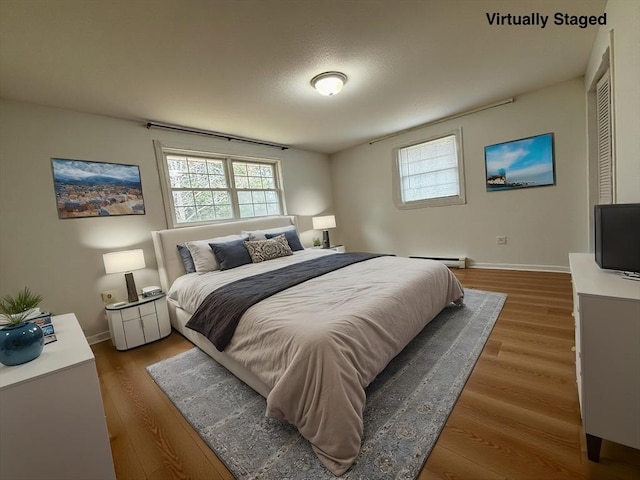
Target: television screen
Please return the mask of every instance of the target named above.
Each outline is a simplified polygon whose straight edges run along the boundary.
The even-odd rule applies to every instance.
[[[631,272],[640,272],[640,203],[636,204],[626,204],[596,205],[594,214],[595,240],[595,261],[603,269],[607,269]]]

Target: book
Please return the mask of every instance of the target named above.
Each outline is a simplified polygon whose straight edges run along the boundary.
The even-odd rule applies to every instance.
[[[36,317],[30,318],[28,321],[32,322],[38,325],[42,330],[44,334],[44,345],[57,341],[57,339],[54,328],[51,321],[51,314],[47,312],[43,312]]]

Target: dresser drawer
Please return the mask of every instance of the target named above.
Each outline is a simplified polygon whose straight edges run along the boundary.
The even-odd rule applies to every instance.
[[[135,306],[136,307],[133,307],[121,310],[120,313],[123,321],[128,321],[130,320],[139,319],[141,315],[140,314],[139,307]]]
[[[156,310],[155,303],[153,302],[149,302],[138,307],[140,312],[140,317],[154,314],[155,316]]]

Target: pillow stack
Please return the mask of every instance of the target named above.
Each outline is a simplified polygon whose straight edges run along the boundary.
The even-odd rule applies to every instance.
[[[295,227],[291,226],[265,230],[245,231],[237,235],[231,235],[204,240],[192,241],[177,245],[186,273],[202,273],[235,268],[245,264],[256,263],[291,255],[295,251],[304,250]]]

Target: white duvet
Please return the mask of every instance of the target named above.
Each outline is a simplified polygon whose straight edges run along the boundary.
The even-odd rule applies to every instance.
[[[441,263],[426,260],[397,257],[379,257],[342,268],[279,293],[251,307],[243,316],[225,353],[241,363],[271,388],[267,401],[267,416],[291,422],[311,444],[319,458],[334,475],[341,475],[353,464],[360,450],[363,428],[363,413],[365,405],[365,388],[424,326],[448,304],[462,299],[464,290],[454,275]],[[222,285],[243,277],[333,252],[309,249],[287,257],[225,271],[186,275],[176,280],[169,293],[185,310],[193,312],[209,292]]]

